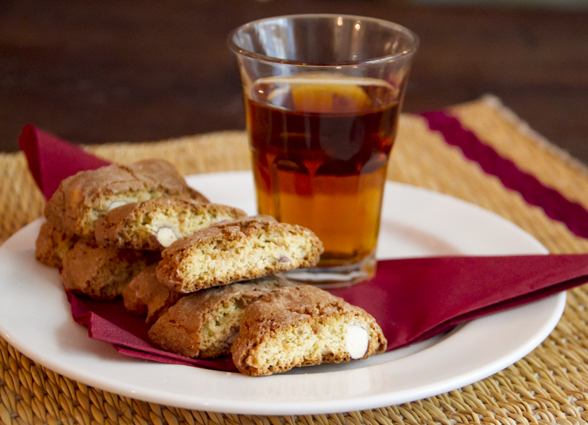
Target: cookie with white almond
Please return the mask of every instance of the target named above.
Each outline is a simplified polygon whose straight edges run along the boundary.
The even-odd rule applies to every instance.
[[[174,243],[162,252],[162,260],[158,265],[156,272],[158,279],[175,292],[189,293],[208,288],[256,278],[302,267],[311,267],[317,264],[323,249],[322,243],[312,231],[304,227],[278,222],[270,216],[254,216],[236,220],[223,222],[210,226]]]
[[[208,202],[207,198],[187,185],[185,180],[171,163],[160,159],[147,159],[128,164],[114,164],[93,170],[82,171],[63,180],[56,191],[48,202],[45,209],[45,217],[56,227],[71,235],[76,235],[82,238],[93,238],[96,221],[110,211],[123,205],[160,197],[167,196],[191,198],[201,202]]]
[[[373,317],[359,307],[352,305],[322,289],[308,285],[281,288],[266,295],[245,309],[239,333],[231,349],[233,361],[241,373],[253,376],[264,376],[287,371],[295,367],[316,365],[326,363],[337,363],[366,358],[386,351],[387,342],[381,329]]]
[[[179,239],[189,236],[202,229],[225,220],[233,220],[246,217],[246,213],[241,209],[223,205],[199,202],[192,199],[168,197],[161,197],[141,202],[124,205],[109,212],[96,223],[95,238],[101,246],[114,246],[119,248],[143,250],[163,250]]]

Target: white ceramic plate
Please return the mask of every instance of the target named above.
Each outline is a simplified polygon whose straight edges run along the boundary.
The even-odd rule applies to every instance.
[[[560,318],[565,302],[565,293],[531,304],[470,322],[459,327],[449,334],[414,346],[377,356],[365,361],[300,369],[284,374],[261,378],[175,365],[153,363],[126,357],[118,353],[108,344],[88,339],[85,328],[73,322],[68,304],[56,270],[44,266],[34,260],[34,243],[41,223],[40,219],[21,230],[0,247],[0,333],[11,345],[30,358],[56,372],[91,386],[125,396],[160,404],[206,411],[266,415],[313,414],[353,411],[387,406],[420,399],[452,390],[485,378],[522,358],[547,337]],[[548,252],[535,239],[509,222],[480,208],[444,195],[406,185],[387,183],[383,212],[378,258],[390,258],[441,255],[477,255],[540,254]],[[255,213],[252,177],[248,172],[191,176],[188,182],[214,201],[240,207],[251,213]]]

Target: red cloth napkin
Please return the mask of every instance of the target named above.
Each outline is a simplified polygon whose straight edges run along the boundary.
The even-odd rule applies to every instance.
[[[19,138],[19,147],[26,155],[30,170],[38,186],[48,201],[63,179],[80,171],[94,169],[110,164],[110,162],[87,153],[78,147],[65,142],[52,135],[41,130],[31,125],[25,125]]]
[[[471,257],[438,257],[379,261],[375,279],[348,288],[332,289],[332,293],[364,309],[376,318],[388,340],[388,351],[419,342],[449,330],[460,323],[537,300],[588,282],[588,254],[546,255]],[[223,370],[233,370],[234,366],[229,358],[209,361],[185,358],[153,348],[147,340],[147,328],[142,319],[128,314],[120,301],[98,302],[68,294],[74,320],[88,328],[90,337],[110,343],[123,354],[148,360]],[[57,187],[58,180],[81,170],[97,168],[109,163],[31,126],[26,126],[19,140],[21,148],[27,156],[31,172],[47,199]]]

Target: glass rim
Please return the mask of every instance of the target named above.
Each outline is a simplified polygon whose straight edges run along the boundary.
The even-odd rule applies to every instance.
[[[419,36],[411,30],[399,24],[379,18],[358,15],[344,14],[318,13],[310,13],[308,14],[296,14],[282,15],[263,18],[246,23],[232,30],[227,37],[227,42],[229,47],[234,53],[262,61],[278,64],[304,66],[321,67],[344,66],[354,66],[362,64],[369,64],[383,62],[397,59],[409,56],[415,53],[419,45]],[[405,34],[413,41],[408,48],[398,53],[376,57],[364,60],[357,60],[341,61],[326,63],[312,63],[295,60],[279,58],[256,53],[239,46],[234,40],[235,35],[240,31],[260,23],[285,18],[292,18],[296,19],[311,18],[328,18],[335,19],[339,18],[348,19],[352,19],[375,22],[392,29]]]

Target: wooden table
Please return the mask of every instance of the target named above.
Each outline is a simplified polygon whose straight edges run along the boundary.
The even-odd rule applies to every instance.
[[[419,34],[421,41],[405,103],[405,111],[431,110],[474,99],[486,93],[495,94],[538,132],[588,164],[588,46],[588,10],[530,9],[437,6],[395,1],[291,0],[270,1],[134,0],[121,2],[113,0],[39,2],[32,0],[4,0],[0,5],[0,151],[17,150],[17,138],[24,124],[33,123],[70,141],[90,144],[114,141],[147,141],[220,130],[244,128],[243,108],[238,75],[231,54],[226,46],[226,36],[231,29],[250,20],[280,14],[310,12],[334,12],[376,16],[401,23]]]

